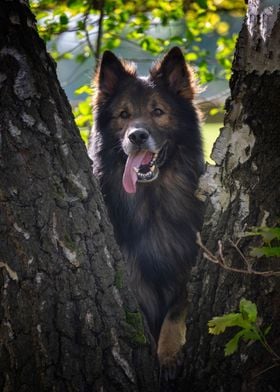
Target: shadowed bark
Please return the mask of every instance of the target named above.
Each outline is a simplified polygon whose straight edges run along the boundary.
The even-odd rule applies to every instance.
[[[157,391],[157,384],[154,374],[154,361],[141,316],[126,283],[125,267],[114,239],[97,185],[91,174],[91,165],[84,145],[74,124],[70,107],[57,79],[54,65],[36,31],[35,21],[25,1],[2,1],[0,3],[0,224],[0,281],[1,287],[0,322],[0,390],[5,391]]]
[[[218,240],[222,241],[225,259],[230,267],[246,268],[243,259],[231,243],[236,241],[244,230],[254,226],[279,226],[280,201],[280,112],[279,108],[280,86],[280,31],[279,2],[263,2],[250,0],[248,6],[248,13],[238,40],[230,83],[231,95],[226,104],[225,124],[215,145],[212,155],[217,165],[208,167],[206,174],[202,179],[200,192],[207,201],[207,208],[202,235],[203,242],[214,254],[218,248]],[[207,322],[215,316],[238,310],[239,301],[242,297],[256,302],[264,326],[271,325],[271,330],[267,337],[268,342],[276,353],[280,354],[280,277],[267,277],[231,272],[213,264],[201,255],[195,268],[189,288],[189,299],[190,305],[188,325],[188,342],[185,375],[182,380],[181,390],[200,391],[225,391],[230,392],[247,391],[262,392],[279,390],[280,380],[279,366],[275,367],[273,356],[258,343],[251,345],[241,344],[240,349],[237,353],[229,357],[224,357],[224,345],[239,329],[215,337],[208,334]],[[254,269],[261,271],[280,269],[280,259],[257,259]],[[247,258],[251,246],[261,245],[260,239],[243,238],[239,243],[240,249]]]

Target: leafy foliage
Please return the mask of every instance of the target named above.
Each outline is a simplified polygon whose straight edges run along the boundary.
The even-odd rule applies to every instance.
[[[232,327],[237,327],[241,328],[227,343],[225,346],[225,356],[231,355],[237,351],[240,339],[246,342],[251,341],[253,342],[258,341],[267,349],[268,346],[265,337],[268,333],[270,329],[270,326],[263,331],[259,328],[260,320],[258,320],[258,313],[256,304],[250,301],[245,299],[241,299],[239,306],[239,312],[234,313],[230,313],[215,317],[208,322],[209,332],[211,334],[218,335],[224,332],[227,328]]]
[[[256,227],[251,229],[251,231],[242,234],[243,237],[257,236],[261,237],[262,240],[265,245],[266,246],[254,247],[251,249],[250,254],[253,257],[258,257],[256,258],[265,257],[280,257],[280,227]]]
[[[236,37],[230,33],[230,23],[227,15],[243,15],[245,10],[244,1],[238,0],[233,3],[229,0],[201,0],[197,1],[173,0],[149,0],[144,2],[139,0],[132,1],[124,0],[64,0],[57,2],[50,0],[30,0],[30,5],[38,20],[38,29],[40,34],[49,45],[51,53],[55,60],[74,60],[80,65],[90,58],[94,58],[96,64],[102,52],[107,49],[114,50],[124,43],[131,45],[150,53],[151,60],[173,45],[178,45],[185,49],[187,61],[196,67],[201,83],[207,83],[215,78],[225,77],[229,78],[232,56]],[[90,116],[90,91],[84,91],[80,98],[85,101],[75,108],[74,113],[77,124],[83,132],[91,127],[92,123]],[[57,37],[66,32],[70,32],[76,36],[77,45],[63,53],[59,50]],[[212,37],[216,42],[216,64],[211,58],[209,50],[203,48],[201,44],[203,37]]]

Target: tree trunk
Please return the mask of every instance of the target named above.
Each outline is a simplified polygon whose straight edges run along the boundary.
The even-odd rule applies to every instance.
[[[0,325],[0,391],[79,391],[157,391],[157,384],[154,374],[154,359],[135,300],[127,287],[125,269],[110,226],[97,185],[92,176],[91,164],[74,122],[70,107],[56,77],[55,67],[36,31],[35,20],[24,0],[1,0],[0,5],[0,165],[0,280],[1,284]]]
[[[222,241],[224,257],[231,268],[246,268],[244,261],[230,240],[235,243],[246,227],[279,225],[280,207],[280,114],[279,106],[280,88],[280,28],[279,1],[266,2],[249,0],[247,16],[238,40],[230,84],[231,95],[226,104],[225,124],[216,143],[212,155],[217,165],[208,167],[205,175],[202,179],[200,194],[207,198],[207,207],[202,235],[203,243],[214,254],[218,248],[218,240]],[[208,335],[207,322],[213,317],[238,310],[239,301],[243,297],[256,303],[264,325],[271,325],[271,330],[266,338],[274,351],[280,355],[280,278],[275,276],[268,277],[259,275],[232,272],[215,265],[201,255],[194,271],[189,289],[190,299],[187,357],[185,365],[185,374],[180,390],[201,391],[225,391],[229,392],[248,391],[279,391],[280,385],[279,360],[276,368],[273,356],[257,342],[250,345],[242,343],[238,353],[228,357],[224,357],[224,345],[239,329],[218,336]],[[280,270],[280,259],[262,259],[256,261],[254,268],[259,271],[272,270]],[[238,247],[247,258],[250,246],[261,244],[259,239],[241,238]]]

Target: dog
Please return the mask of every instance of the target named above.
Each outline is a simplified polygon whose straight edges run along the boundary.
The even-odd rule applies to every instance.
[[[198,180],[204,169],[200,131],[199,113],[194,103],[195,85],[192,69],[186,64],[180,48],[174,47],[163,58],[152,66],[148,77],[137,77],[135,64],[118,59],[110,50],[104,53],[94,80],[95,94],[93,102],[95,123],[89,150],[93,163],[94,174],[99,178],[101,188],[114,229],[117,241],[127,261],[131,286],[146,317],[151,332],[156,342],[159,361],[161,366],[167,366],[176,362],[176,358],[185,342],[186,328],[186,284],[197,255],[196,234],[202,223],[203,209],[201,203],[195,196]]]

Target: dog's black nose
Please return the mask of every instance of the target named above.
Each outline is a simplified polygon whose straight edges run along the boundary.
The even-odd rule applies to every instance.
[[[129,139],[132,143],[140,146],[142,144],[146,142],[149,136],[149,134],[145,129],[141,128],[140,128],[130,132],[128,136]]]

